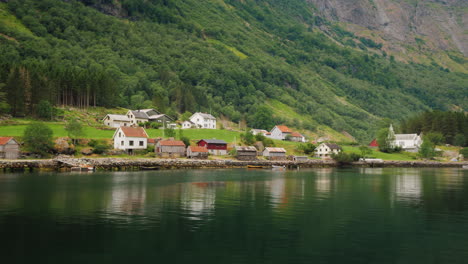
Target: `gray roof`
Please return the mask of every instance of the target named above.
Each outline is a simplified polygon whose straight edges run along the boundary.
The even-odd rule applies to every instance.
[[[132,110],[132,112],[136,118],[145,119],[149,119],[148,115],[145,112],[136,110]]]
[[[228,143],[223,140],[211,139],[203,139],[199,141],[201,141],[203,140],[204,141],[211,144],[226,144]]]
[[[107,114],[106,117],[108,116],[114,120],[122,121],[126,121],[130,122],[131,120],[125,115],[109,114]]]
[[[257,149],[255,147],[251,146],[237,146],[235,147],[236,151],[242,151],[257,152]]]
[[[216,119],[215,117],[210,114],[206,113],[196,112],[198,113],[196,113],[193,115],[197,114],[201,115],[203,118],[212,119]]]
[[[149,116],[149,119],[153,120],[155,119],[159,119],[165,116],[166,118],[172,121],[174,121],[174,119],[170,117],[165,114],[158,114],[160,115],[155,115]]]
[[[144,112],[149,116],[162,114],[154,109],[140,109],[141,112]]]
[[[336,149],[341,150],[341,147],[339,145],[331,143],[323,143],[326,145],[331,149],[334,150],[332,149]]]
[[[414,140],[418,135],[416,134],[395,134],[395,140]]]

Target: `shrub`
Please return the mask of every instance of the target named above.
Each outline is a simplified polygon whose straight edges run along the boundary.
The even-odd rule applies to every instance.
[[[337,154],[333,154],[331,157],[341,165],[349,164],[353,162],[357,161],[362,157],[358,154],[354,153],[348,153],[340,152]]]
[[[44,124],[40,123],[34,123],[27,126],[25,130],[23,135],[24,147],[30,152],[44,156],[51,152],[53,145],[52,139],[53,137],[53,130]]]
[[[302,152],[307,155],[313,154],[316,148],[316,146],[311,143],[304,143],[306,144],[302,144],[298,146],[298,150]]]

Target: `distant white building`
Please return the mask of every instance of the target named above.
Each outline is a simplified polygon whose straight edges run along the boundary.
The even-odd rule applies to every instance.
[[[126,115],[122,115],[108,114],[104,117],[103,121],[104,125],[117,128],[123,126],[131,126],[132,124],[132,120]]]
[[[277,125],[269,132],[271,133],[269,136],[270,138],[275,139],[281,140],[285,140],[286,136],[291,135],[292,131],[293,132],[289,127],[282,125]]]
[[[329,157],[333,154],[337,154],[342,151],[341,147],[336,144],[328,143],[321,143],[315,150],[315,156],[318,157],[324,158]]]
[[[256,135],[260,134],[264,136],[270,135],[268,134],[270,133],[266,130],[260,129],[251,129],[250,132],[251,133],[254,135]]]
[[[140,127],[127,127],[123,126],[118,128],[115,132],[113,136],[114,145],[114,149],[119,149],[128,151],[130,153],[134,151],[132,150],[146,149],[148,141],[148,136],[144,128]]]
[[[193,122],[189,121],[184,121],[183,123],[182,121],[181,128],[184,129],[189,129],[194,127],[196,125]]]
[[[292,132],[290,138],[291,141],[300,142],[306,142],[306,138],[301,134],[297,132]]]
[[[196,127],[200,128],[211,129],[216,129],[216,118],[210,114],[198,112],[192,115],[189,120],[193,123],[194,123]]]
[[[409,134],[395,134],[392,125],[390,125],[389,132],[389,139],[393,139],[390,142],[390,146],[393,147],[397,147],[397,146],[402,148],[402,150],[409,152],[418,152],[421,145],[423,141],[420,135],[415,134],[417,133]]]

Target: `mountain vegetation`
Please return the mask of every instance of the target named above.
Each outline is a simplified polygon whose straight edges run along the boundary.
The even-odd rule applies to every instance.
[[[224,116],[235,122],[246,121],[250,127],[269,129],[272,124],[282,123],[300,129],[313,130],[320,126],[330,127],[339,132],[346,131],[358,139],[367,141],[375,132],[381,119],[401,120],[416,112],[428,111],[432,109],[466,111],[468,89],[466,73],[453,71],[436,64],[403,63],[381,51],[382,45],[371,39],[356,35],[321,15],[313,4],[302,0],[273,0],[261,1],[215,0],[211,1],[181,0],[71,0],[67,1],[53,0],[36,1],[28,0],[10,0],[0,4],[0,111],[17,116],[34,116],[41,101],[47,101],[54,105],[65,105],[85,108],[93,106],[139,108],[154,107],[174,117],[185,112],[204,111]],[[278,101],[302,116],[301,120],[286,119],[275,110],[266,106],[272,101]]]

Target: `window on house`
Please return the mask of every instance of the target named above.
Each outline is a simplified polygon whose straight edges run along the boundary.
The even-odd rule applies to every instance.
[[[134,145],[134,141],[132,139],[130,142],[129,140],[129,145],[132,146]]]
[[[121,145],[124,146],[124,141],[121,141]]]
[[[143,141],[139,141],[139,146],[144,146],[144,142]]]
[[[121,137],[121,132],[119,132],[119,137]]]

